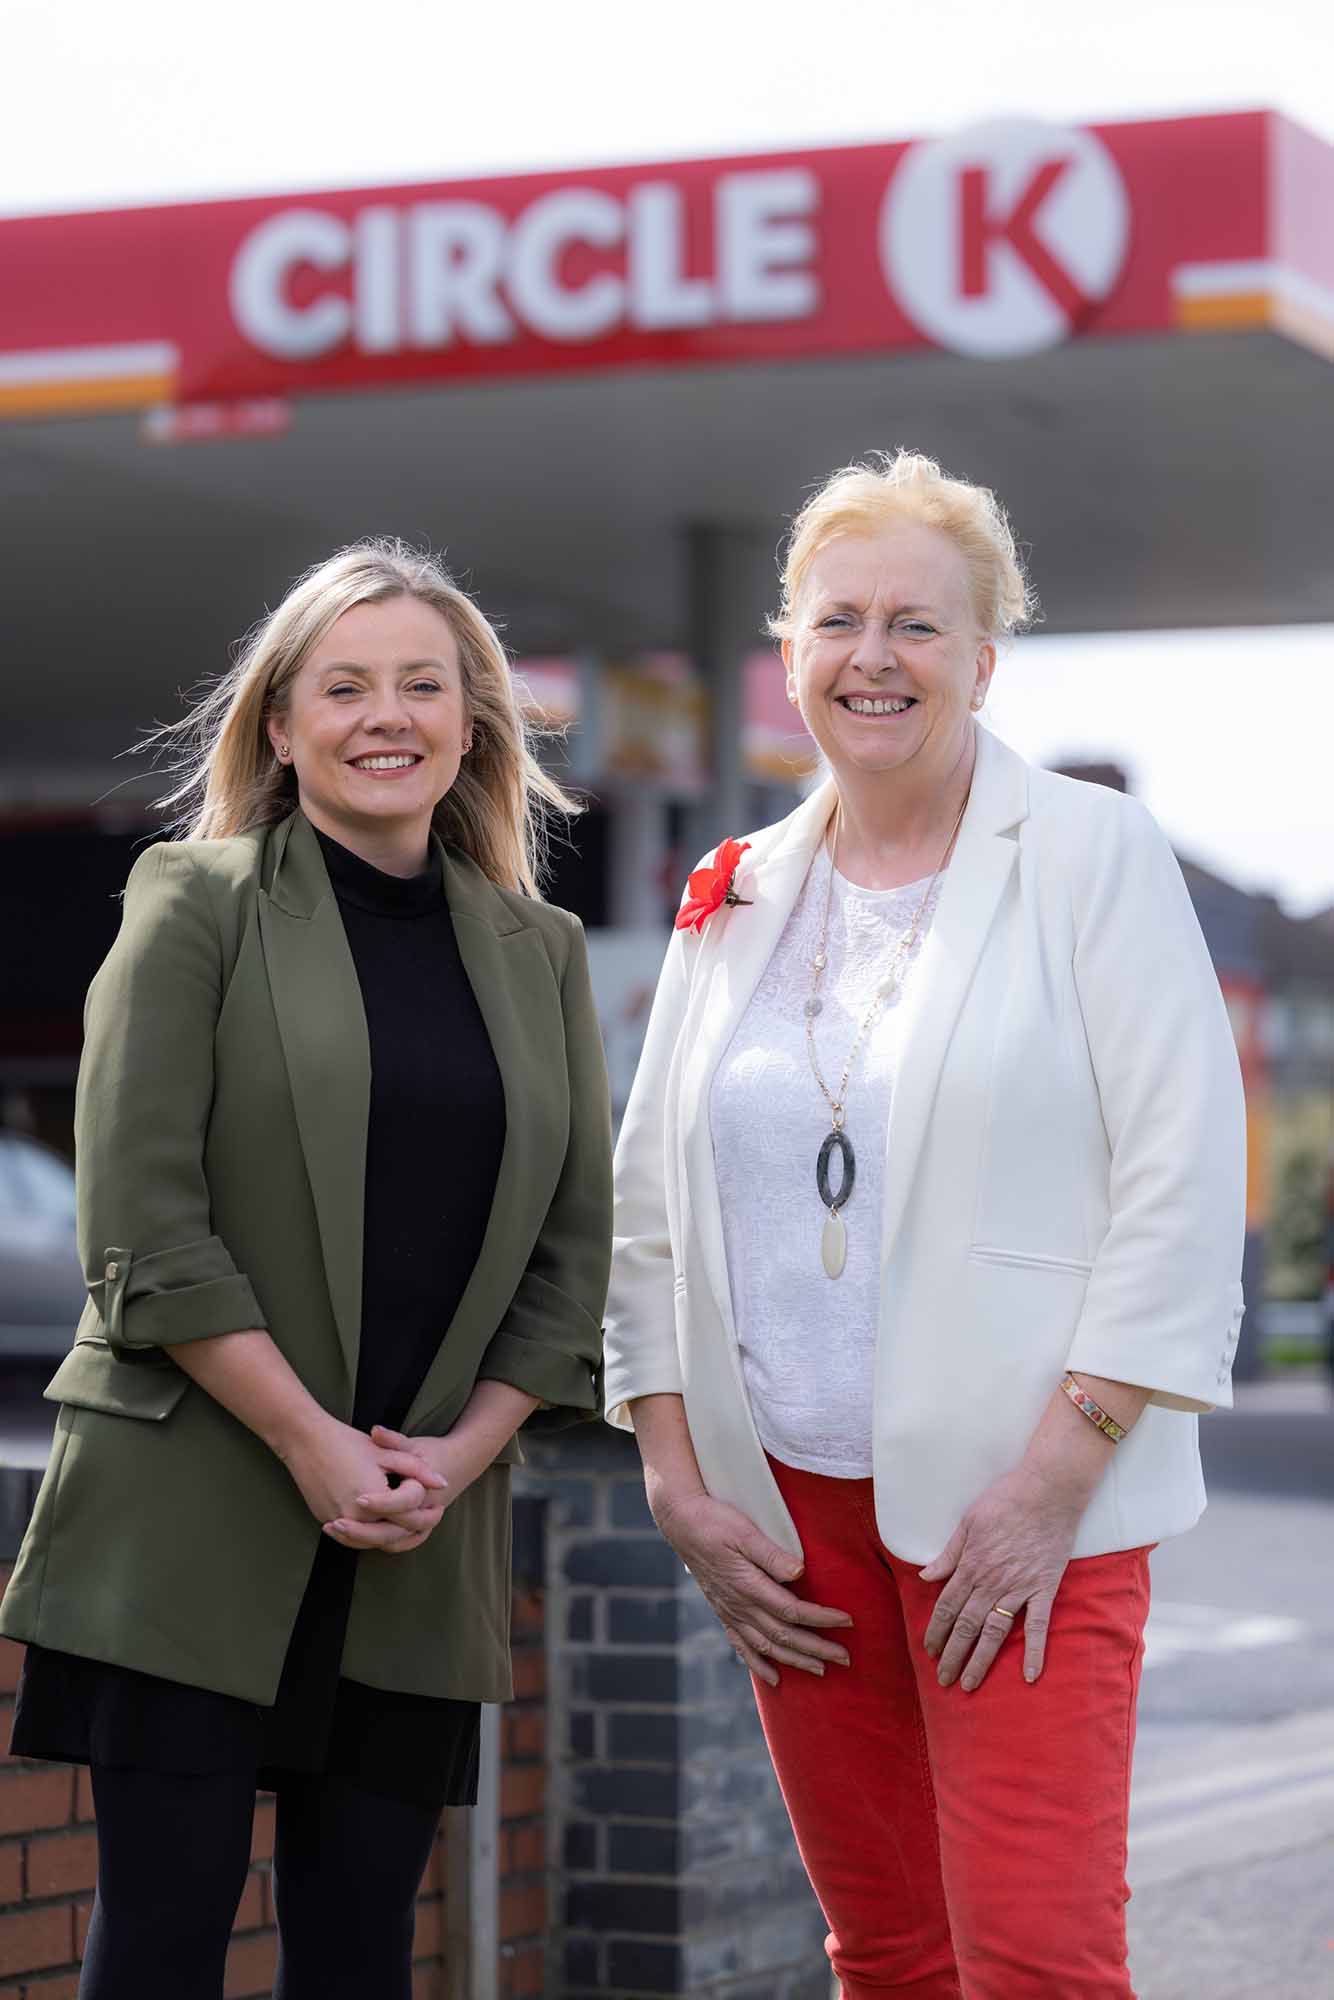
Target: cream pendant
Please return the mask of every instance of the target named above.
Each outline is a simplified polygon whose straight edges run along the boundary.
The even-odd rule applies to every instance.
[[[822,1259],[825,1272],[830,1279],[836,1279],[841,1276],[845,1267],[847,1250],[847,1237],[845,1225],[839,1212],[831,1209],[827,1215],[822,1235]]]

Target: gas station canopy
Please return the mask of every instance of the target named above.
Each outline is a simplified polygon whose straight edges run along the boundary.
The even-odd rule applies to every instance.
[[[728,544],[749,644],[772,595],[774,547],[806,488],[840,461],[906,443],[999,490],[1026,545],[1050,630],[1334,620],[1328,468],[1334,461],[1334,149],[1270,112],[1068,128],[1007,119],[924,142],[0,221],[0,510],[7,552],[5,662],[14,716],[0,749],[0,796],[33,798],[71,773],[104,771],[140,723],[176,712],[175,692],[225,664],[227,645],[309,563],[359,534],[391,532],[442,547],[519,651],[613,653],[695,646],[700,536]]]

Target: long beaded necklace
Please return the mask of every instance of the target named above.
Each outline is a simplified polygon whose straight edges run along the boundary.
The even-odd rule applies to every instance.
[[[813,1027],[823,1005],[819,990],[828,961],[828,935],[842,806],[836,806],[830,849],[830,866],[818,941],[811,963],[813,987],[804,1007],[807,1048],[813,1075],[831,1111],[831,1129],[820,1146],[816,1169],[817,1193],[826,1212],[821,1249],[823,1266],[828,1277],[836,1280],[846,1267],[847,1233],[841,1212],[854,1190],[857,1158],[845,1127],[846,1105],[850,1080],[861,1046],[890,999],[899,991],[933,893],[953,848],[969,800],[966,793],[941,857],[905,933],[899,939],[886,974],[881,978],[856,1034],[835,1097],[820,1070]],[[837,1190],[831,1189],[829,1170],[835,1150],[840,1154],[841,1176]]]

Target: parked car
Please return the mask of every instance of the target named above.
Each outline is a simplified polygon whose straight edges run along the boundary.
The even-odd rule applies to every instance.
[[[18,1132],[0,1129],[0,1362],[9,1363],[55,1362],[67,1352],[88,1293],[76,1248],[74,1174],[68,1163],[46,1145]]]

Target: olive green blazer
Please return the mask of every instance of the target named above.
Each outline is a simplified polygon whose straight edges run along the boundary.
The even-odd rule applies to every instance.
[[[316,1399],[343,1420],[351,1413],[360,1333],[364,1181],[370,1078],[367,1027],[353,960],[314,831],[301,813],[233,839],[158,844],[140,857],[127,884],[121,933],[90,988],[76,1115],[79,1239],[90,1295],[71,1350],[46,1393],[61,1404],[50,1463],[0,1618],[7,1635],[270,1704],[321,1532],[281,1462],[162,1351],[166,1345],[265,1326]],[[503,1078],[507,1125],[496,1191],[478,1262],[404,1426],[419,1436],[448,1431],[480,1377],[508,1381],[543,1400],[539,1424],[599,1413],[602,1316],[610,1255],[610,1126],[605,1071],[581,927],[567,912],[493,886],[461,852],[436,845],[455,933]],[[401,1558],[370,1551],[360,1556],[342,1671],[363,1684],[428,1695],[499,1701],[509,1695],[509,1479],[515,1444],[451,1505],[427,1543]]]

